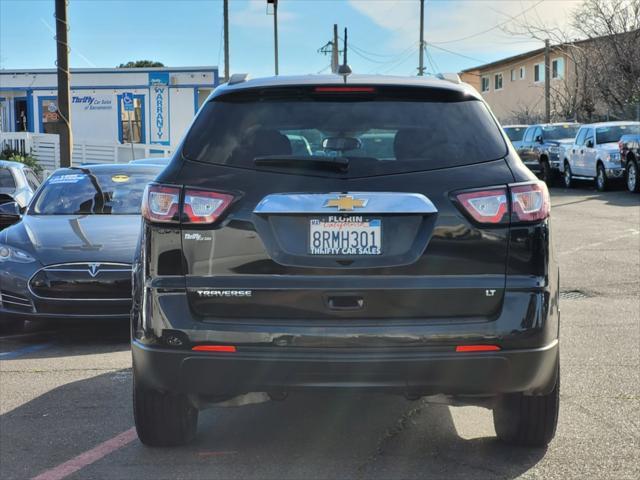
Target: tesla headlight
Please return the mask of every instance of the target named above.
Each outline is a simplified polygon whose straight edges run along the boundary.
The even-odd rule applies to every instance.
[[[34,262],[35,258],[28,253],[24,251],[8,245],[0,244],[0,263],[5,262],[28,263]]]

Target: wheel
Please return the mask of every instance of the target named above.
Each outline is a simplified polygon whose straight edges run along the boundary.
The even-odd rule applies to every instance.
[[[559,408],[559,389],[560,377],[558,372],[555,385],[552,391],[547,395],[528,396],[521,393],[505,395],[494,408],[493,413],[494,425],[498,439],[509,444],[534,447],[545,447],[552,440],[555,435],[557,425]]]
[[[571,168],[568,162],[565,162],[564,166],[563,181],[565,187],[568,188],[572,188],[573,184],[573,182]]]
[[[186,395],[162,392],[144,387],[135,381],[134,373],[134,391],[133,395],[134,417],[137,434],[141,442],[146,445],[155,447],[184,445],[190,442],[195,436],[197,428],[198,411],[189,401]]]
[[[626,171],[626,180],[627,188],[629,192],[636,193],[640,192],[640,183],[638,180],[638,165],[635,159],[632,159],[627,162]]]
[[[596,182],[596,186],[597,190],[603,192],[607,190],[608,186],[608,182],[607,178],[606,173],[602,164],[598,164],[597,169]]]
[[[541,178],[548,186],[552,186],[554,179],[554,174],[549,163],[546,159],[540,161]]]

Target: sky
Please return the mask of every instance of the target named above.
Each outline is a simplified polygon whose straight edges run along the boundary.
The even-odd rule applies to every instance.
[[[222,73],[224,61],[222,45],[223,0],[68,0],[70,63],[72,67],[113,67],[131,60],[146,59],[159,61],[170,67],[219,65]],[[278,13],[280,74],[329,73],[330,58],[317,50],[331,40],[333,24],[348,28],[348,62],[355,73],[415,75],[417,71],[419,38],[419,0],[279,0]],[[581,1],[574,0],[425,0],[425,39],[428,51],[425,61],[428,72],[454,72],[540,47],[540,42],[511,34],[504,30],[517,30],[522,22],[536,22],[562,29],[568,28],[571,12]],[[0,0],[0,69],[55,68],[55,40],[54,0]],[[252,77],[269,76],[274,72],[273,16],[268,15],[266,0],[229,0],[231,73],[248,72]]]

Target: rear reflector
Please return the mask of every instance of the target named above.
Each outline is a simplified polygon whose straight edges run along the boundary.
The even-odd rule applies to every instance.
[[[550,200],[547,185],[543,182],[535,182],[527,184],[510,186],[511,196],[512,210],[515,216],[514,221],[528,222],[544,220],[549,216],[550,210]]]
[[[199,345],[192,348],[193,351],[216,352],[236,352],[236,347],[231,345]]]
[[[467,213],[473,217],[473,219],[480,223],[491,224],[496,224],[501,222],[505,217],[508,210],[507,195],[506,189],[496,189],[459,193],[456,197]]]
[[[151,222],[176,223],[179,221],[178,217],[179,207],[180,189],[176,187],[156,185],[151,184],[146,187],[143,198],[141,209],[142,216]]]
[[[461,345],[456,347],[456,352],[476,352],[495,351],[499,351],[500,347],[493,345]]]
[[[201,224],[206,224],[215,222],[231,203],[234,197],[231,195],[223,193],[209,191],[186,189],[185,193],[183,211],[187,218],[184,223]]]
[[[374,93],[376,88],[369,87],[316,87],[314,91],[318,93]]]

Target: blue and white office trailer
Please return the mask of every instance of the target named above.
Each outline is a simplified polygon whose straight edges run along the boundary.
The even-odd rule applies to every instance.
[[[176,146],[199,107],[219,82],[218,67],[208,67],[148,68],[101,68],[71,69],[71,111],[74,142],[137,143],[164,146]],[[55,69],[36,69],[32,70],[0,70],[0,132],[57,133],[58,123],[57,96],[57,78]],[[133,110],[124,109],[123,93],[133,93]]]

